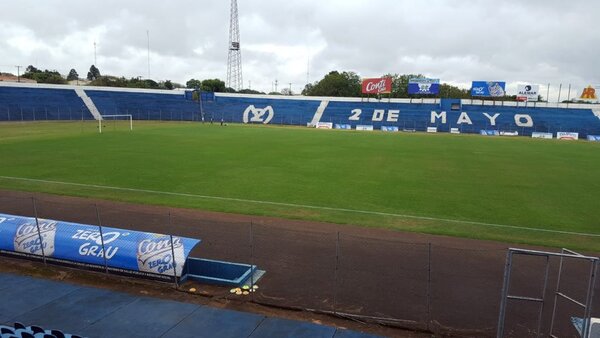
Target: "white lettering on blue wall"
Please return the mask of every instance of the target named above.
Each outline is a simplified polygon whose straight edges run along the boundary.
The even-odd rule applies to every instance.
[[[487,117],[490,121],[490,125],[493,126],[497,125],[495,121],[498,116],[500,116],[500,113],[497,113],[492,116],[491,116],[487,113],[483,113],[483,115]]]
[[[385,110],[376,109],[373,114],[372,121],[377,122],[379,122],[383,120],[385,114]]]
[[[374,109],[372,114],[370,117],[370,121],[375,122],[398,122],[400,114],[400,110],[396,110]],[[515,114],[514,117],[515,125],[519,127],[533,127],[534,123],[532,117],[528,114]],[[448,115],[446,111],[442,111],[438,112],[433,110],[430,113],[430,124],[448,124]],[[473,121],[467,112],[461,112],[456,121],[456,125],[466,124],[473,125]],[[483,112],[482,115],[489,120],[489,126],[497,126],[497,119],[503,114],[499,113],[489,113]],[[349,121],[361,121],[362,109],[352,109],[348,118]],[[479,113],[469,113],[472,115],[474,114],[479,115]]]
[[[397,122],[398,120],[400,111],[398,110],[389,110],[388,113],[387,122]]]
[[[526,114],[515,114],[514,116],[515,124],[520,127],[533,127],[533,122],[532,117]]]
[[[441,122],[442,124],[446,124],[446,113],[447,112],[443,111],[438,114],[434,111],[431,111],[431,124],[435,124],[437,119],[440,118],[441,118]]]
[[[471,125],[473,124],[470,118],[466,112],[462,112],[459,117],[457,121],[457,124],[461,124],[465,123]]]

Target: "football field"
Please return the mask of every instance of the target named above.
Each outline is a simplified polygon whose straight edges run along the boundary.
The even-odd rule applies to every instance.
[[[0,189],[40,192],[235,213],[354,224],[426,233],[600,251],[600,144],[581,141],[577,142],[469,135],[345,131],[271,126],[202,124],[198,123],[134,122],[134,130],[129,132],[127,122],[106,122],[102,135],[97,132],[97,122],[0,123]]]

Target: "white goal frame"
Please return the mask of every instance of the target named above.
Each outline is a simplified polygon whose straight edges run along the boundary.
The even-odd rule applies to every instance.
[[[100,117],[102,118],[98,119],[98,127],[99,133],[102,133],[102,122],[103,122],[105,117],[128,117],[129,119],[130,131],[133,130],[133,122],[132,115],[130,114],[117,114],[113,115],[100,115]]]

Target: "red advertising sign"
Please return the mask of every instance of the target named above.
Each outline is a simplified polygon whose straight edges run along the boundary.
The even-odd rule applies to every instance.
[[[392,79],[388,77],[384,78],[378,78],[364,79],[362,83],[362,94],[372,94],[391,93],[392,87]]]

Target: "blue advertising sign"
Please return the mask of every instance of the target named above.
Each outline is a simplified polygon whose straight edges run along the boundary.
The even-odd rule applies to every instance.
[[[396,126],[381,126],[381,130],[383,131],[392,132],[398,132],[399,130],[400,129]]]
[[[410,78],[408,85],[408,94],[434,95],[439,93],[440,84],[439,83],[440,79],[418,78]]]
[[[487,136],[499,136],[500,134],[498,130],[480,130],[480,135]]]
[[[350,124],[335,124],[335,129],[338,129],[351,130],[352,128]]]
[[[600,135],[587,135],[587,140],[590,141],[596,142],[600,142]]]
[[[486,97],[501,97],[505,95],[505,88],[506,82],[490,81],[472,81],[471,96]]]
[[[35,218],[4,214],[0,214],[0,250],[21,253],[28,255],[35,255],[88,264],[128,270],[151,274],[155,274],[172,276],[175,274],[180,277],[187,257],[194,246],[198,244],[201,240],[175,236],[167,235],[127,230],[102,226],[102,236],[98,226],[58,221],[46,219],[38,219],[37,224]]]

